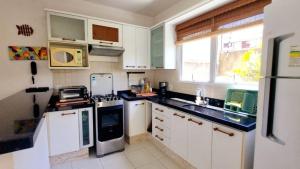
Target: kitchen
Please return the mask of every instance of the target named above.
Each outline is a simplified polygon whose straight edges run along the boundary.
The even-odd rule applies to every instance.
[[[1,81],[0,104],[0,169],[55,168],[61,169],[128,168],[160,168],[164,169],[187,168],[238,169],[299,168],[300,151],[297,145],[299,137],[297,98],[299,94],[297,89],[299,49],[297,38],[297,23],[284,18],[297,16],[296,6],[300,4],[295,0],[283,2],[279,0],[187,0],[153,1],[140,4],[134,1],[78,0],[49,1],[43,0],[12,0],[1,5],[0,58]],[[287,106],[294,111],[286,111]]]

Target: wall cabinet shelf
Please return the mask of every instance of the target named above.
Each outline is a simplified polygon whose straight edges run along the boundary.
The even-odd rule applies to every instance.
[[[176,49],[175,40],[174,29],[174,25],[168,24],[163,24],[151,29],[151,41],[150,46],[151,64],[151,68],[156,69],[176,69]]]
[[[149,62],[150,62],[149,53],[149,30],[146,28],[137,27],[132,25],[123,25],[123,46],[125,50],[123,54],[123,69],[150,69]]]
[[[98,20],[92,19],[88,19],[88,42],[89,44],[93,44],[106,46],[110,46],[123,47],[122,24],[115,23],[111,22]]]
[[[71,43],[87,43],[87,20],[86,18],[77,16],[59,13],[52,12],[48,12],[47,14],[48,34],[48,40],[51,41],[61,41]]]

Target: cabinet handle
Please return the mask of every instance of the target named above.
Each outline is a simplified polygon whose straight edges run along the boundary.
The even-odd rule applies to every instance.
[[[98,43],[105,44],[113,45],[113,42],[104,42],[101,41]]]
[[[139,104],[135,104],[135,106],[144,105],[146,103],[141,103]]]
[[[177,116],[181,118],[185,118],[185,116],[177,114],[177,113],[172,114],[175,116]]]
[[[165,130],[157,126],[154,127],[162,132]]]
[[[203,122],[199,122],[194,120],[191,118],[189,118],[188,121],[195,123],[199,125],[203,125]]]
[[[135,68],[135,66],[125,66],[128,68]]]
[[[164,111],[158,108],[155,108],[155,110],[162,112],[164,112]]]
[[[215,126],[214,131],[216,131],[226,134],[231,137],[235,136],[234,135],[234,133],[230,132],[228,132],[221,130],[217,127],[216,128]]]
[[[66,38],[62,38],[62,40],[75,41],[76,41],[76,39]]]
[[[165,140],[157,135],[154,136],[159,139],[161,141]]]
[[[72,113],[62,113],[61,116],[73,115],[77,114],[74,112]]]
[[[157,120],[163,122],[164,120],[157,117],[154,118]]]

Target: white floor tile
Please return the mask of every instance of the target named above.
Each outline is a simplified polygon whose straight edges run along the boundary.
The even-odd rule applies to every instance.
[[[104,169],[134,169],[134,167],[126,157],[122,151],[121,153],[117,153],[102,157],[100,160]]]
[[[77,161],[72,162],[72,168],[75,169],[103,169],[102,165],[99,159],[91,158],[89,159],[85,159]]]
[[[150,163],[141,167],[137,168],[138,169],[166,169],[160,162],[156,161],[157,162]]]
[[[52,166],[51,169],[72,169],[71,163],[69,162],[65,163]]]
[[[182,167],[180,166],[174,161],[170,158],[166,156],[159,159],[159,160],[165,168],[170,169],[182,169]]]
[[[148,164],[156,161],[156,160],[152,154],[149,152],[145,150],[147,149],[141,149],[139,150],[138,150],[126,153],[126,155],[131,163],[136,167],[137,167],[137,168]]]

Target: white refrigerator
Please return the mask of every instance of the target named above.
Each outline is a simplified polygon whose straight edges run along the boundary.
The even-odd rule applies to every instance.
[[[262,72],[263,77],[260,81],[260,86],[258,107],[254,165],[254,169],[300,169],[300,0],[273,0],[272,3],[265,8],[264,25],[263,53]]]

